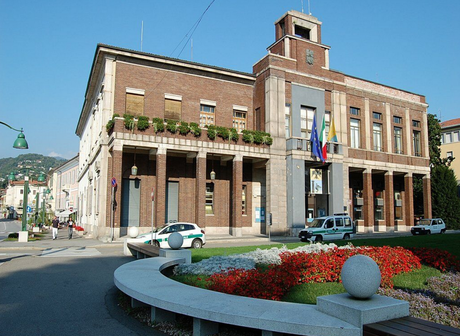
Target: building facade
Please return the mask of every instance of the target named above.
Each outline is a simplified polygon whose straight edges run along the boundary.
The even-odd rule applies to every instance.
[[[50,170],[48,174],[49,188],[50,189],[49,202],[52,212],[62,221],[67,220],[72,214],[75,218],[78,214],[80,205],[79,194],[78,172],[79,164],[79,154],[73,158],[65,162],[59,166]]]
[[[424,178],[424,216],[431,217],[427,121],[427,105],[423,96],[343,74],[329,68],[329,47],[321,42],[321,22],[309,15],[290,10],[275,23],[275,41],[268,49],[268,54],[256,63],[251,74],[104,45],[98,45],[91,70],[83,107],[76,131],[80,138],[79,183],[79,223],[95,235],[115,238],[126,235],[128,226],[139,226],[141,232],[171,221],[193,221],[212,234],[263,234],[294,235],[312,218],[326,214],[350,212],[361,232],[405,230],[413,223],[414,212],[412,183],[414,178]],[[322,129],[323,122],[325,131],[321,142],[326,145],[326,138],[334,133],[324,150],[324,159],[312,154],[311,134]]]
[[[460,118],[455,118],[457,119],[448,120],[440,123],[441,129],[441,158],[457,157],[457,159],[453,160],[451,164],[451,167],[455,173],[459,187],[459,198],[460,196],[460,132]]]

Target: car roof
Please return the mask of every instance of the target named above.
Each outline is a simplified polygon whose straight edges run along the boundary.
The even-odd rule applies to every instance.
[[[179,224],[186,224],[195,225],[199,226],[197,224],[188,222],[176,222],[172,223],[165,223],[165,226],[167,226]]]

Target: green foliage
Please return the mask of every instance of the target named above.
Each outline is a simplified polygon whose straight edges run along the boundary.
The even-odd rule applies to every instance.
[[[432,114],[428,114],[428,125],[429,147],[430,163],[435,166],[442,164],[440,147],[441,145],[441,128],[439,124],[440,120],[436,118],[436,116]]]
[[[273,143],[273,139],[271,137],[269,133],[264,132],[260,131],[248,130],[243,130],[243,141],[247,143],[265,144],[270,145]]]
[[[181,121],[180,124],[179,128],[179,132],[181,135],[185,135],[189,133],[190,132],[190,128],[187,122]]]
[[[448,229],[460,229],[460,199],[457,195],[457,180],[454,172],[450,167],[443,165],[437,165],[432,168],[431,176],[432,194],[432,209],[433,217],[438,217],[443,218]]]
[[[115,124],[115,118],[120,116],[118,115],[120,114],[114,114],[112,117],[112,119],[108,121],[106,125],[106,130],[108,134],[113,128]]]
[[[228,140],[230,136],[230,132],[228,128],[220,126],[218,126],[217,128],[216,126],[217,134],[218,136],[225,140]]]
[[[230,131],[230,136],[231,140],[235,141],[236,143],[239,139],[239,135],[236,129],[235,128],[231,128]]]
[[[176,120],[168,119],[167,122],[166,129],[170,132],[174,134],[177,132],[177,127],[178,121]]]
[[[251,131],[247,130],[243,130],[242,133],[243,134],[242,138],[244,142],[249,143],[253,143],[254,141],[254,137]]]
[[[207,126],[208,130],[207,131],[208,137],[210,140],[214,140],[216,136],[217,130],[216,132],[216,127],[213,125],[209,125]]]
[[[155,133],[162,132],[165,130],[164,120],[160,118],[153,118],[152,121],[152,125],[154,129]]]
[[[427,279],[431,277],[438,276],[442,275],[441,271],[431,267],[425,266],[427,265],[422,265],[422,268],[407,273],[403,273],[396,275],[393,279],[393,283],[396,288],[417,289],[425,289],[427,285]]]
[[[202,131],[198,124],[193,122],[191,122],[190,125],[191,132],[193,133],[195,137],[200,137],[202,132]]]
[[[28,167],[28,171],[30,179],[36,180],[41,173],[47,173],[50,169],[58,166],[64,163],[67,159],[56,157],[50,157],[39,154],[22,154],[14,158],[4,158],[0,159],[0,175],[4,180],[0,184],[0,188],[5,188],[8,182],[8,176],[12,171],[18,179],[22,180],[24,178],[17,176],[21,174],[24,175],[27,170],[26,166]]]
[[[125,114],[123,115],[124,119],[124,124],[125,128],[129,130],[133,130],[134,128],[134,124],[135,124],[134,120],[134,116],[129,114]]]
[[[137,125],[137,129],[143,131],[149,128],[150,124],[149,123],[149,118],[146,116],[139,116],[138,119]]]
[[[283,297],[282,301],[298,303],[311,304],[317,304],[316,300],[318,296],[331,295],[336,294],[345,293],[346,291],[342,284],[343,283],[331,282],[325,283],[307,283],[295,286]]]

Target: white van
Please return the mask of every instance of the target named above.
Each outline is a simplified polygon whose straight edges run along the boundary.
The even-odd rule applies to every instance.
[[[316,218],[304,229],[299,232],[299,237],[302,242],[311,241],[335,240],[342,239],[348,239],[353,238],[356,231],[352,218],[346,214],[334,214],[336,215]]]

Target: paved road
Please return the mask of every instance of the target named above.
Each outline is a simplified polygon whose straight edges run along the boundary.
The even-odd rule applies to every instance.
[[[133,261],[133,257],[127,257],[122,254],[121,244],[102,245],[96,240],[81,238],[66,240],[66,230],[61,230],[58,240],[53,240],[49,236],[39,243],[29,242],[27,246],[15,246],[16,242],[0,242],[0,335],[41,336],[86,335],[90,336],[137,335],[164,335],[130,317],[124,315],[123,311],[117,306],[117,290],[113,283],[113,273],[117,267],[127,262]]]

